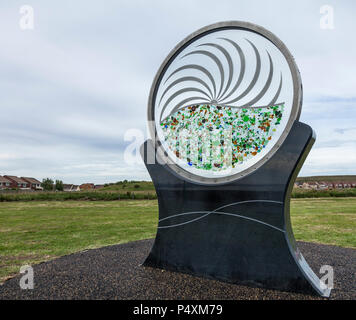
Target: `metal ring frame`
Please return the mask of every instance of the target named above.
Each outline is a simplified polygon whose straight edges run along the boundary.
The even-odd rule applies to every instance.
[[[169,167],[177,174],[187,180],[195,183],[207,185],[208,184],[224,184],[238,179],[252,173],[270,159],[283,143],[289,132],[294,122],[299,119],[302,103],[302,85],[299,71],[292,55],[282,41],[269,31],[262,27],[251,23],[240,21],[227,21],[213,24],[202,28],[191,34],[178,44],[169,54],[160,67],[154,79],[150,92],[148,104],[148,117],[150,134],[155,144],[155,149],[159,157],[168,164]],[[263,36],[273,43],[278,48],[285,58],[291,72],[293,84],[293,102],[290,116],[286,126],[279,139],[268,153],[256,163],[250,167],[238,173],[222,177],[203,177],[187,171],[179,166],[171,159],[163,148],[161,143],[158,139],[155,121],[155,110],[154,106],[157,92],[164,73],[179,53],[194,41],[210,33],[228,29],[237,29],[251,31]]]

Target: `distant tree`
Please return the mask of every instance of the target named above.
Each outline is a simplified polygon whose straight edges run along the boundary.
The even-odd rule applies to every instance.
[[[56,180],[55,185],[55,190],[59,191],[63,191],[64,190],[63,183],[61,180]]]
[[[53,180],[49,178],[44,178],[46,179],[43,179],[41,184],[42,188],[46,191],[51,191],[53,190],[53,186],[54,184]]]
[[[129,183],[127,182],[129,181],[125,179],[123,182],[125,184]]]

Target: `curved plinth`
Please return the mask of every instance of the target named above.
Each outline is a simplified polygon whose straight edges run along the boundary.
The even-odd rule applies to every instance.
[[[321,287],[319,279],[310,268],[297,247],[291,227],[289,207],[291,191],[296,177],[315,139],[314,132],[309,126],[299,122],[295,122],[286,140],[274,155],[262,166],[252,173],[233,182],[221,185],[202,185],[182,179],[168,165],[156,164],[148,164],[147,155],[155,151],[151,140],[146,141],[141,150],[145,163],[157,191],[159,206],[159,222],[155,242],[144,264],[152,266],[230,282],[283,290],[311,293],[315,292],[326,297],[330,295],[330,289]]]

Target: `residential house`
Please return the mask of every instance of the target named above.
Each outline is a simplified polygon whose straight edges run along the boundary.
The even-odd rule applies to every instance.
[[[43,188],[41,186],[41,182],[34,178],[30,177],[21,177],[21,179],[29,183],[31,189],[34,190],[43,190]]]
[[[329,189],[328,188],[328,183],[323,181],[319,183],[318,189],[323,190]]]
[[[14,176],[4,175],[5,178],[9,180],[10,180],[11,184],[10,183],[10,188],[25,189],[30,189],[30,183],[18,177]]]
[[[334,184],[332,182],[328,182],[327,185],[327,189],[331,190],[334,189]]]
[[[319,189],[319,183],[315,181],[310,182],[307,184],[309,184],[309,188],[315,190]]]
[[[63,184],[63,191],[68,192],[70,192],[73,185],[71,184]]]
[[[79,186],[80,190],[94,190],[94,183],[84,183]]]
[[[341,182],[337,182],[335,183],[334,184],[334,188],[340,189],[344,188],[344,184]]]
[[[320,181],[321,182],[315,181],[312,181],[308,182],[300,183],[302,182],[296,182],[294,186],[297,187],[305,189],[325,190],[327,189],[331,190],[334,189],[355,188],[356,188],[356,181],[349,182],[337,181],[332,182]]]
[[[80,190],[94,190],[95,187],[93,183],[86,183],[84,184],[83,184],[79,186]]]
[[[78,185],[70,184],[63,184],[63,191],[68,192],[73,192],[80,191],[80,189]]]
[[[294,185],[296,188],[303,188],[303,183],[299,181],[296,181]]]
[[[303,189],[310,189],[309,184],[307,182],[303,182],[305,183],[301,183],[303,184],[301,185]]]
[[[12,182],[4,177],[0,176],[0,190],[2,189],[6,189],[10,188],[11,183]]]

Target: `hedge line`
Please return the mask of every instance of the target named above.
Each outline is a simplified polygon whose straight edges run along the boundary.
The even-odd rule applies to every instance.
[[[16,193],[0,194],[0,202],[7,201],[54,201],[77,200],[102,201],[124,200],[131,199],[137,199],[141,200],[146,199],[157,199],[156,193],[141,193],[127,192],[123,193],[113,192],[50,192],[52,193],[41,192],[33,193]]]
[[[292,194],[292,198],[316,198],[337,197],[356,197],[356,189],[354,188],[352,189],[331,190],[303,190],[293,191]]]
[[[123,193],[115,192],[100,192],[90,191],[86,192],[80,191],[82,192],[44,192],[22,193],[0,193],[0,202],[7,201],[54,201],[77,200],[100,201],[107,201],[135,199],[139,200],[148,199],[150,200],[157,199],[157,195],[152,192],[142,193],[144,192],[137,193],[128,191]],[[292,198],[314,198],[337,197],[356,197],[356,189],[345,189],[341,190],[300,190],[292,192]]]

